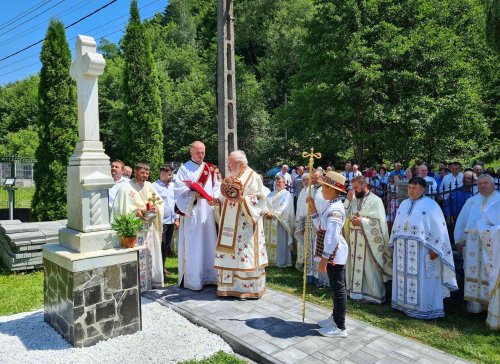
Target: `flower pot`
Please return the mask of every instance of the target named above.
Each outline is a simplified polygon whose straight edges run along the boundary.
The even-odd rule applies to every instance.
[[[122,237],[122,246],[125,248],[131,248],[135,247],[137,238],[135,236],[133,237]]]

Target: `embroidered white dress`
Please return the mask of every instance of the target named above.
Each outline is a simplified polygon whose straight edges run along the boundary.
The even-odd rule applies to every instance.
[[[392,307],[405,313],[411,317],[422,319],[434,319],[445,316],[443,301],[444,297],[449,297],[451,290],[458,290],[452,252],[444,216],[438,204],[427,196],[416,200],[407,199],[403,201],[397,213],[389,244],[389,247],[394,249],[393,260]],[[438,254],[438,258],[430,260],[430,249]]]
[[[271,192],[267,197],[267,211],[273,214],[272,219],[264,218],[264,227],[269,264],[281,267],[292,266],[291,250],[293,242],[293,237],[295,220],[295,216],[293,199],[293,195],[285,190]]]
[[[489,302],[488,285],[488,273],[486,269],[489,258],[487,252],[483,250],[483,244],[481,241],[478,229],[478,221],[481,217],[481,213],[491,204],[500,200],[500,193],[495,191],[492,195],[486,197],[478,193],[474,196],[468,199],[461,210],[456,222],[454,234],[456,244],[465,244],[463,252],[465,281],[464,288],[464,299],[468,301],[467,305],[469,312],[476,313],[483,311],[487,306]]]
[[[218,271],[217,296],[232,296],[242,298],[259,298],[264,293],[266,281],[265,270],[268,262],[262,218],[266,210],[266,199],[261,178],[251,169],[247,167],[244,172],[239,178],[244,187],[243,194],[244,202],[235,204],[225,200],[223,196],[219,197],[222,205],[219,226],[219,232],[216,249],[215,262],[215,267]]]
[[[496,201],[488,206],[484,211],[478,223],[478,227],[483,245],[483,251],[486,251],[489,259],[486,266],[489,280],[488,289],[489,298],[487,323],[491,330],[500,330],[500,242],[500,201]]]
[[[162,288],[164,283],[161,249],[161,242],[163,211],[163,199],[157,202],[159,213],[153,220],[144,223],[144,232],[137,237],[137,245],[146,247],[139,251],[139,264],[140,286],[141,292],[147,291],[153,288]],[[155,193],[157,197],[159,194],[151,183],[146,181],[142,188],[133,180],[128,183],[123,183],[116,196],[113,206],[111,221],[118,215],[128,214],[139,209],[144,209],[149,198]]]
[[[178,242],[179,284],[183,281],[184,287],[193,290],[200,290],[207,284],[217,284],[217,272],[213,265],[217,235],[214,210],[204,198],[196,200],[194,191],[190,190],[183,181],[197,182],[204,171],[204,163],[198,164],[188,160],[179,170],[174,181],[174,197],[177,208],[186,215],[180,217],[179,236]],[[204,189],[210,195],[216,197],[219,183],[213,180],[209,174]]]

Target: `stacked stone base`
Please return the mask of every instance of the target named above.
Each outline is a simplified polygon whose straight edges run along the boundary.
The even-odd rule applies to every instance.
[[[50,244],[44,254],[44,268],[45,272],[44,283],[44,319],[71,344],[76,347],[87,347],[107,339],[122,335],[134,333],[142,329],[137,256],[137,251],[130,249],[124,249],[116,256],[110,256],[108,251],[104,256],[98,256],[96,251],[92,254],[71,253],[58,245],[53,243],[52,251]]]

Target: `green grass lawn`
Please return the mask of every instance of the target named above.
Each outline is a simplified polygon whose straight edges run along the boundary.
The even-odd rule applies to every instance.
[[[0,315],[7,315],[39,309],[43,307],[43,271],[36,271],[29,273],[17,273],[13,274],[5,268],[0,258]]]
[[[500,333],[489,330],[485,323],[485,314],[475,315],[466,312],[465,306],[457,307],[447,307],[447,317],[443,319],[424,321],[412,319],[401,313],[391,309],[390,304],[374,305],[369,305],[348,300],[348,316],[363,321],[403,336],[408,337],[471,361],[481,363],[500,363]],[[0,315],[6,315],[43,308],[43,272],[39,271],[27,274],[10,274],[0,265]],[[290,268],[267,268],[267,282],[269,287],[298,297],[302,297],[302,273]],[[332,303],[329,289],[308,286],[308,301],[327,308],[332,308]],[[172,285],[177,283],[177,258],[167,258],[167,267],[172,273],[168,278],[166,284]],[[237,358],[224,358],[228,354],[219,353],[202,363],[238,363]]]
[[[35,187],[19,187],[15,192],[15,208],[31,208],[31,201],[33,196],[35,192]],[[9,206],[8,193],[9,192],[0,187],[0,208],[8,208]]]

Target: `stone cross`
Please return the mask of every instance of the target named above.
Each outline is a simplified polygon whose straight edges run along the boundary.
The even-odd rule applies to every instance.
[[[99,125],[98,94],[97,79],[104,71],[105,61],[102,55],[96,52],[96,43],[94,38],[82,35],[78,35],[76,45],[76,60],[72,62],[70,70],[71,77],[77,82],[78,120],[79,141],[99,141]]]
[[[218,0],[217,20],[218,36],[218,54],[217,58],[218,66],[217,74],[218,82],[218,163],[220,171],[226,176],[228,175],[227,163],[228,154],[237,149],[237,132],[236,109],[235,62],[233,0]]]

